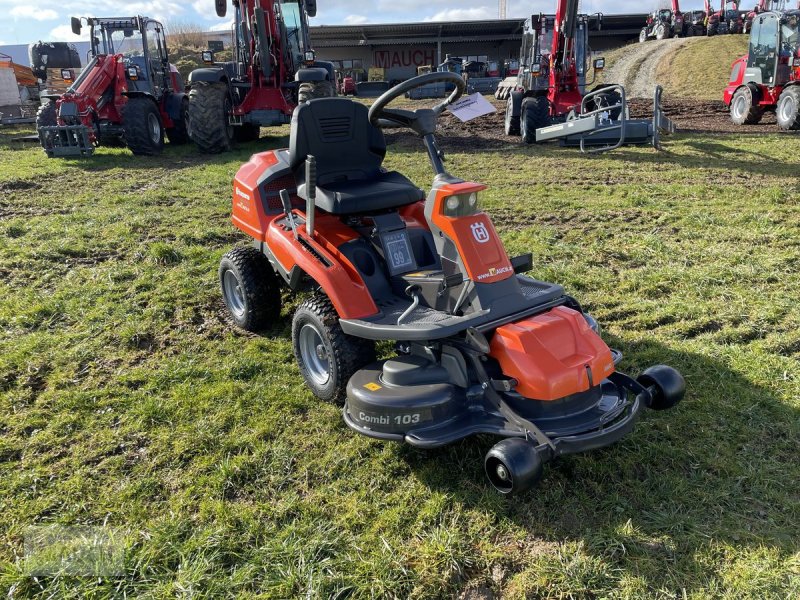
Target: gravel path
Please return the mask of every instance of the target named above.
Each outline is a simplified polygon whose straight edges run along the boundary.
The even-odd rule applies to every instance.
[[[611,65],[604,75],[604,82],[623,84],[628,98],[652,98],[656,83],[656,71],[661,60],[670,53],[675,51],[681,46],[691,42],[699,38],[680,38],[657,41],[649,41],[635,45],[620,58]]]

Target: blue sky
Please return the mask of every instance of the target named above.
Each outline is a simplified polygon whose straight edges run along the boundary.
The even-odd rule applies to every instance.
[[[79,40],[70,31],[69,20],[70,16],[124,16],[139,14],[162,20],[168,27],[170,22],[198,24],[206,28],[227,28],[227,22],[217,18],[213,8],[213,0],[161,0],[126,2],[115,0],[0,0],[0,13],[7,16],[0,21],[0,45],[29,43],[41,40],[53,41],[57,40],[74,41]],[[359,23],[402,22],[432,20],[477,20],[497,17],[498,5],[496,0],[365,0],[318,0],[318,16],[311,21],[312,25]],[[648,12],[669,0],[582,0],[582,12],[627,13]],[[540,12],[552,12],[556,3],[552,0],[535,0],[528,2],[508,0],[508,17],[521,17]],[[702,0],[691,0],[683,9],[702,8]]]

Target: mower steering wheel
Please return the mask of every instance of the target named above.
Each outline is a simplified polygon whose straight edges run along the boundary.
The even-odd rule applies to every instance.
[[[461,97],[466,89],[466,83],[460,75],[452,72],[433,72],[414,77],[391,88],[377,99],[370,108],[368,115],[370,123],[375,127],[384,128],[409,127],[421,135],[431,132],[429,123],[418,123],[420,116],[424,113],[432,114],[434,120],[451,104]],[[407,110],[386,108],[389,103],[414,89],[427,85],[440,82],[445,83],[453,83],[456,87],[446,99],[430,109]],[[427,122],[429,119],[420,119]]]

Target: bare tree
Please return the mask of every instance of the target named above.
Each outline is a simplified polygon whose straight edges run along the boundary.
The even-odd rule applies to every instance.
[[[169,42],[174,44],[199,48],[205,47],[206,43],[206,38],[204,28],[199,24],[186,21],[176,20],[172,20],[165,24],[166,35]]]

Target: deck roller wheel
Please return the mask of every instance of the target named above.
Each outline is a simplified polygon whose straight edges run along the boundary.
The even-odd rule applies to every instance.
[[[646,401],[646,405],[653,410],[665,410],[674,406],[684,397],[686,384],[681,374],[675,369],[665,365],[656,365],[647,369],[637,378],[637,382],[649,390],[649,402]]]
[[[531,442],[520,438],[509,438],[501,441],[491,448],[485,458],[485,470],[491,484],[501,493],[507,495],[518,494],[530,489],[539,481],[543,472],[543,459]]]

